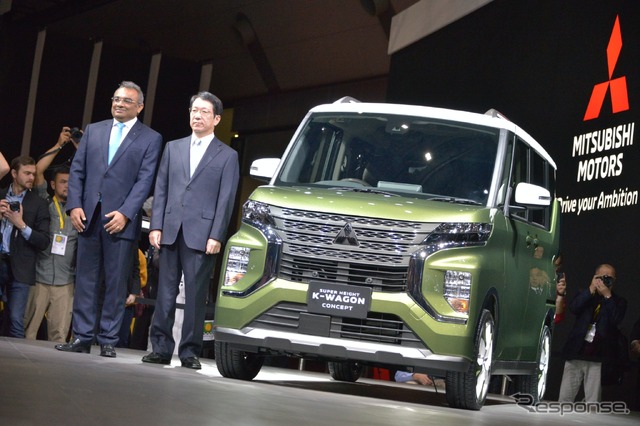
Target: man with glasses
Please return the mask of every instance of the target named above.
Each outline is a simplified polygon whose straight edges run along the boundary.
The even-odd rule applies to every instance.
[[[221,100],[209,92],[201,92],[191,98],[189,113],[192,135],[168,143],[163,154],[155,187],[149,238],[150,244],[159,250],[160,266],[157,298],[150,333],[153,352],[143,357],[142,362],[160,364],[169,364],[175,347],[172,331],[175,319],[176,301],[182,274],[184,278],[185,303],[181,339],[177,352],[183,368],[200,369],[201,365],[198,358],[201,354],[207,296],[216,254],[220,252],[234,204],[239,178],[238,153],[214,136],[214,128],[220,122],[223,108]]]
[[[133,257],[141,230],[141,208],[150,191],[162,147],[161,135],[140,122],[137,117],[144,107],[144,97],[139,85],[125,80],[113,94],[111,109],[113,119],[87,125],[71,165],[67,203],[66,208],[73,226],[78,232],[76,283],[73,307],[73,339],[70,343],[56,345],[56,350],[89,353],[95,334],[101,347],[100,356],[116,357],[115,348],[124,313],[128,277],[131,271]],[[102,280],[105,288],[104,301],[100,315],[97,319],[97,302]]]

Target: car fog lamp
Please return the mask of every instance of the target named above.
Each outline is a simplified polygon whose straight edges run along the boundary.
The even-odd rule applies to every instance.
[[[243,278],[246,273],[249,260],[250,248],[231,246],[229,250],[223,286],[229,286],[233,285]]]
[[[470,293],[471,293],[471,275],[469,272],[451,271],[450,270],[445,272],[444,288],[443,295],[451,307],[457,312],[468,314]]]

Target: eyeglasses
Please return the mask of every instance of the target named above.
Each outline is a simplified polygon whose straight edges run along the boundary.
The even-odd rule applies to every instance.
[[[213,112],[209,110],[206,109],[190,108],[189,109],[190,114],[195,115],[199,113],[200,113],[201,116],[206,116],[213,115]]]
[[[123,102],[123,103],[131,105],[132,104],[136,103],[138,102],[130,98],[125,98],[117,97],[118,96],[110,98],[114,104],[115,103]]]

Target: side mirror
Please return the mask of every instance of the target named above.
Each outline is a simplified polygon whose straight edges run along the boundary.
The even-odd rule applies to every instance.
[[[274,175],[277,168],[279,164],[280,160],[279,158],[261,158],[253,161],[250,168],[250,175],[255,178],[262,181],[269,182]]]
[[[536,185],[522,182],[522,183],[517,184],[515,192],[515,203],[529,208],[543,208],[551,205],[551,200],[552,200],[550,192],[546,188]]]

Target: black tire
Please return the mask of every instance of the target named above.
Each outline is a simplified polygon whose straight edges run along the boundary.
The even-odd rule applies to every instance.
[[[447,401],[450,407],[474,410],[480,410],[484,404],[488,390],[490,380],[493,361],[493,352],[495,337],[494,331],[495,329],[493,317],[489,311],[485,309],[482,313],[476,330],[474,342],[475,352],[475,361],[470,366],[467,372],[447,372],[446,377],[446,395]]]
[[[514,381],[516,392],[530,395],[533,397],[531,401],[532,405],[538,404],[543,398],[546,390],[548,370],[550,355],[551,333],[549,328],[546,324],[541,333],[538,349],[538,353],[536,370],[533,375],[523,375],[514,377]]]
[[[221,375],[225,377],[243,380],[252,380],[259,372],[265,359],[257,354],[234,349],[227,343],[223,342],[215,341],[215,359],[217,368]]]
[[[335,380],[349,382],[355,382],[359,379],[362,372],[362,365],[354,361],[341,361],[339,362],[328,362],[328,367],[331,377]]]

